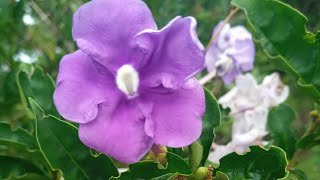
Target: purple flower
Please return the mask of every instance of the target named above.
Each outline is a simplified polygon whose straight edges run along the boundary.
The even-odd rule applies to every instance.
[[[237,76],[242,72],[249,71],[253,69],[255,53],[255,48],[254,43],[252,39],[252,35],[242,26],[236,26],[231,29],[230,24],[226,24],[208,50],[206,54],[206,64],[208,72],[212,72],[215,71],[217,76],[221,76],[225,84],[229,84],[234,81]],[[221,26],[223,24],[221,23],[214,28],[213,34],[215,34]]]
[[[73,17],[73,36],[80,50],[66,56],[61,60],[54,98],[55,104],[60,114],[65,118],[73,122],[79,123],[79,136],[82,142],[92,148],[125,163],[132,163],[137,161],[145,155],[154,143],[174,147],[182,147],[190,144],[200,136],[202,124],[201,119],[205,110],[205,99],[202,87],[193,76],[204,68],[204,49],[196,35],[196,20],[191,17],[176,17],[164,28],[158,30],[150,11],[143,1],[137,0],[95,0],[82,5]]]

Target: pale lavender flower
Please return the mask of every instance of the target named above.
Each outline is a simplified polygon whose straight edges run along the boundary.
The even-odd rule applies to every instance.
[[[137,161],[146,154],[153,144],[158,144],[173,147],[181,147],[189,145],[200,136],[202,127],[201,119],[205,110],[205,100],[203,88],[193,76],[204,68],[204,49],[196,34],[196,20],[191,17],[176,17],[164,28],[158,30],[150,11],[143,1],[137,0],[94,0],[82,5],[73,17],[73,36],[80,50],[66,56],[61,60],[57,82],[57,87],[54,94],[54,100],[59,113],[65,118],[73,122],[79,123],[79,136],[82,142],[92,148],[125,163],[132,163]]]
[[[270,107],[276,106],[285,101],[289,94],[289,88],[282,83],[278,74],[274,73],[265,77],[262,84],[258,85],[252,74],[241,75],[237,77],[236,86],[218,100],[222,107],[231,109],[230,115],[235,119],[232,128],[232,140],[226,145],[215,146],[214,151],[210,153],[209,160],[216,163],[224,156],[232,152],[235,152],[239,154],[243,154],[249,150],[249,146],[257,144],[262,145],[266,144],[266,142],[262,141],[263,137],[268,134],[267,127],[267,118]]]
[[[208,72],[215,72],[217,77],[218,76],[222,77],[224,83],[229,84],[234,81],[237,76],[242,72],[249,71],[253,69],[255,54],[255,48],[251,33],[246,30],[243,26],[236,26],[231,28],[230,24],[226,24],[218,35],[217,37],[209,48],[206,54],[206,64]],[[213,34],[215,34],[223,23],[219,23],[214,29]]]

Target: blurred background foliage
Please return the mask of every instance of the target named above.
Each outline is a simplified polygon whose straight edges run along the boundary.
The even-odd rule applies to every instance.
[[[71,32],[72,28],[72,18],[73,14],[81,4],[85,3],[86,0],[0,0],[0,121],[10,123],[12,129],[22,127],[32,132],[30,112],[26,110],[20,97],[16,79],[20,63],[32,63],[40,66],[55,79],[57,72],[59,62],[63,55],[70,53],[78,49],[73,41]],[[227,15],[230,9],[230,2],[227,0],[145,0],[152,12],[159,28],[163,27],[173,18],[178,15],[185,16],[194,16],[198,21],[198,32],[200,39],[204,45],[209,42],[213,28],[220,21]],[[256,44],[257,50],[256,54],[255,67],[253,74],[261,81],[263,77],[275,71],[279,72],[282,76],[284,82],[290,86],[290,96],[287,102],[297,113],[297,118],[292,127],[291,127],[297,136],[301,137],[307,128],[307,125],[311,118],[309,114],[314,108],[313,99],[307,94],[302,92],[301,88],[297,86],[296,81],[293,76],[284,72],[280,71],[281,63],[277,61],[270,61],[261,48],[259,44]],[[283,0],[306,15],[309,20],[307,26],[308,30],[314,33],[320,29],[320,0]],[[320,149],[316,146],[312,151],[307,153],[302,151],[299,158],[305,159],[297,166],[308,174],[309,179],[315,179],[319,178],[320,166]],[[230,127],[232,120],[227,118],[224,112],[225,117],[217,132],[217,142],[223,144],[230,140]],[[230,86],[223,86],[218,79],[207,86],[218,98],[232,87]],[[248,26],[243,12],[239,12],[231,21],[232,26],[240,24]],[[3,165],[4,160],[0,160],[0,168],[2,163]]]

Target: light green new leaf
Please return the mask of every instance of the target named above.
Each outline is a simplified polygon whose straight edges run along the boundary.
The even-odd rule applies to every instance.
[[[288,173],[286,171],[286,167],[288,163],[287,161],[285,152],[281,149],[277,147],[271,147],[267,150],[258,146],[250,146],[250,152],[243,155],[239,155],[235,153],[232,153],[228,155],[223,157],[220,161],[220,166],[216,170],[222,172],[227,175],[229,179],[236,180],[250,179],[269,180],[275,180],[280,178],[284,178]]]
[[[197,141],[195,142],[189,146],[189,155],[190,153],[189,161],[189,165],[193,172],[195,172],[198,168],[200,165],[203,155],[203,146],[201,146]]]
[[[118,172],[111,159],[105,155],[101,155],[97,157],[92,156],[89,148],[82,144],[78,137],[78,132],[76,127],[66,122],[51,116],[46,116],[40,107],[33,99],[29,98],[29,102],[36,118],[35,123],[35,134],[39,148],[43,154],[53,170],[61,169],[63,175],[66,180],[81,179],[92,179],[96,180],[101,179],[107,179],[113,176],[118,176]]]
[[[288,71],[293,72],[299,79],[299,84],[313,91],[316,96],[319,103],[320,95],[320,55],[319,32],[317,36],[306,31],[307,18],[302,14],[288,5],[276,0],[232,0],[232,4],[244,10],[248,19],[254,30],[256,39],[261,43],[265,51],[272,57],[279,57],[286,66]]]
[[[288,159],[292,158],[295,151],[295,148],[296,140],[290,126],[295,119],[295,112],[287,105],[283,104],[279,106],[272,109],[271,110],[268,115],[268,121],[267,125],[270,133],[274,141],[276,146],[278,146],[284,150],[286,152]]]

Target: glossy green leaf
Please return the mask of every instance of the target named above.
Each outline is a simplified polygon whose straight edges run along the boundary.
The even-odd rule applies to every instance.
[[[286,152],[288,159],[292,158],[295,151],[295,148],[296,140],[290,126],[295,119],[295,113],[292,109],[292,108],[287,105],[281,104],[281,105],[270,110],[269,114],[268,115],[268,121],[267,125],[270,133],[274,141],[275,145],[280,147],[281,148]]]
[[[258,146],[250,146],[250,152],[243,155],[239,155],[235,153],[232,153],[224,157],[220,161],[220,165],[217,169],[217,171],[221,171],[229,177],[229,179],[236,180],[250,179],[269,180],[283,178],[287,175],[286,168],[288,163],[287,161],[285,152],[281,149],[277,147],[272,147],[268,150],[262,148]]]
[[[179,156],[173,153],[169,152],[167,154],[167,167],[164,167],[160,164],[152,161],[141,161],[134,164],[130,164],[129,167],[129,171],[124,173],[122,173],[120,177],[114,179],[126,180],[127,179],[149,179],[158,178],[158,180],[162,176],[166,177],[170,177],[176,174],[177,173],[187,175],[193,174],[191,170],[184,160]]]
[[[118,172],[111,159],[105,155],[101,155],[97,157],[92,156],[89,148],[82,144],[78,137],[78,132],[76,127],[71,124],[51,116],[46,116],[40,107],[33,99],[29,98],[29,101],[36,118],[35,123],[36,127],[35,133],[38,144],[41,151],[47,160],[53,170],[60,169],[63,173],[63,175],[66,180],[81,179],[106,179],[112,176],[118,176]]]
[[[59,115],[56,110],[53,101],[53,95],[55,87],[54,81],[53,80],[49,74],[43,72],[43,70],[39,67],[34,67],[31,65],[25,64],[21,64],[20,67],[20,72],[18,73],[17,82],[18,86],[20,90],[20,95],[23,102],[27,105],[26,100],[26,99],[30,97],[36,101],[44,110],[47,114],[51,114],[55,116],[59,117]]]
[[[232,0],[232,4],[244,10],[248,19],[254,30],[256,38],[262,45],[265,51],[272,57],[279,57],[286,66],[289,71],[294,73],[300,79],[298,83],[314,91],[319,102],[320,96],[320,46],[316,36],[306,31],[307,18],[302,14],[288,5],[276,0]]]
[[[205,89],[206,107],[206,112],[202,120],[202,133],[199,139],[198,140],[199,144],[203,147],[203,152],[202,159],[200,165],[204,165],[206,161],[210,151],[212,143],[215,137],[214,130],[215,127],[219,126],[220,122],[220,111],[218,103],[214,96],[213,96],[209,90]]]

